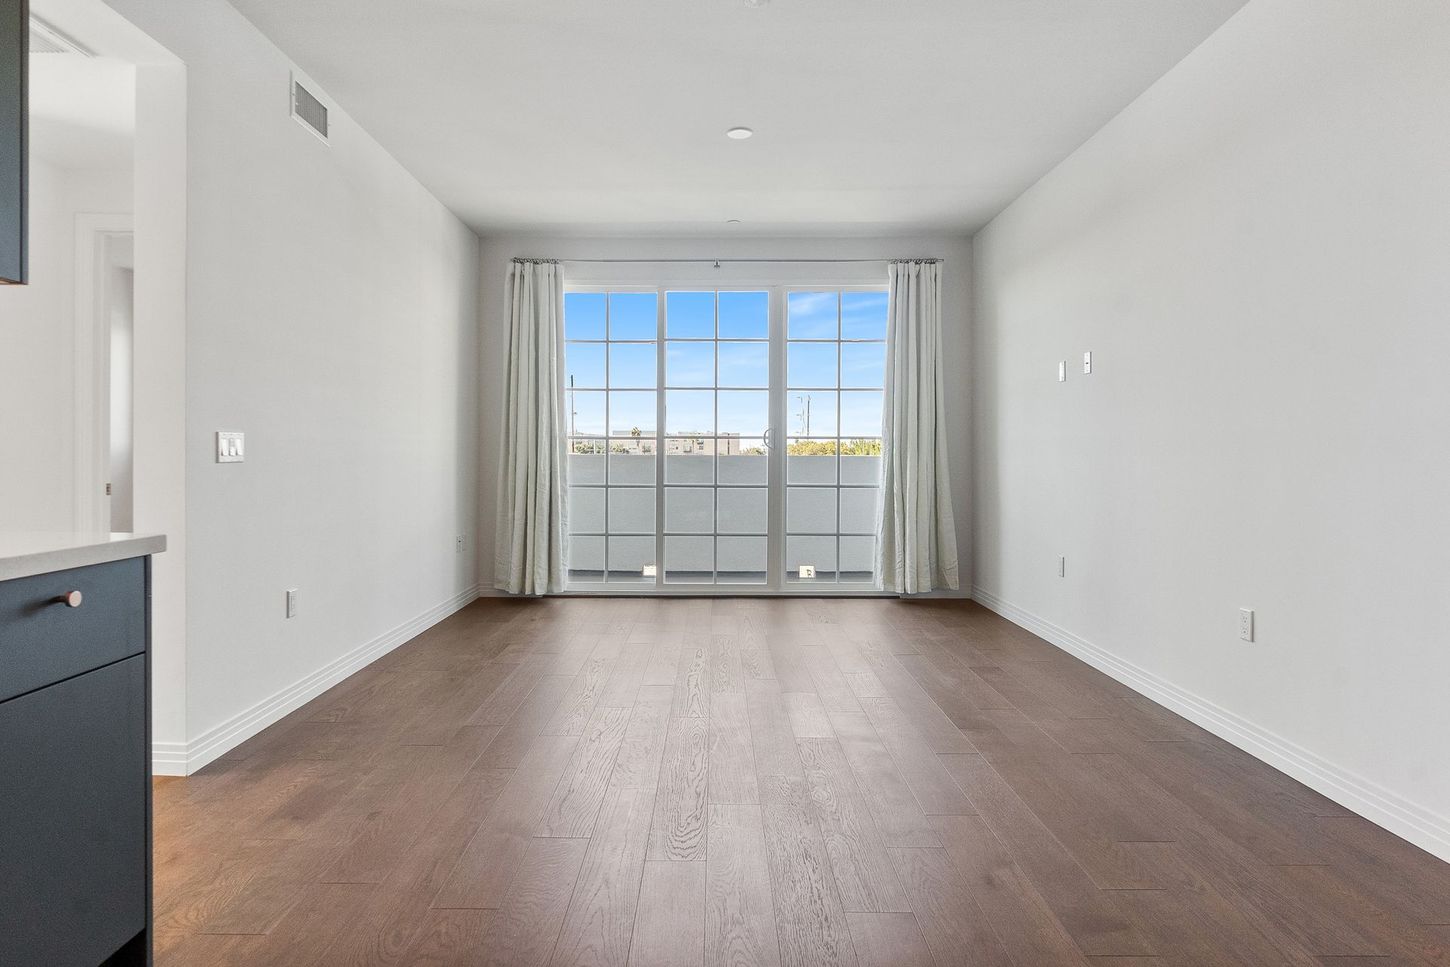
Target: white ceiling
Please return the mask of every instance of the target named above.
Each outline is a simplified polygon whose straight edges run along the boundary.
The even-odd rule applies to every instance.
[[[1224,22],[1246,0],[773,0],[758,8],[733,0],[235,0],[232,1],[445,203],[479,231],[530,230],[590,233],[723,232],[727,218],[743,219],[735,231],[812,234],[974,231],[1092,134]],[[756,138],[738,143],[722,135],[733,124],[756,128]]]

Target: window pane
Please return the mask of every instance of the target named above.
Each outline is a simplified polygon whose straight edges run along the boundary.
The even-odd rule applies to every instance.
[[[832,391],[818,391],[803,392],[791,390],[787,395],[787,432],[794,436],[836,436],[836,393]]]
[[[655,490],[651,488],[629,488],[609,487],[608,492],[608,530],[610,534],[653,534],[655,530]]]
[[[612,582],[654,584],[656,580],[652,577],[644,577],[643,572],[644,566],[655,564],[655,540],[654,536],[644,537],[618,537],[610,536],[608,540],[608,580]]]
[[[565,324],[565,339],[586,339],[601,340],[606,337],[606,297],[604,293],[566,292],[564,302]]]
[[[714,482],[714,441],[694,438],[666,439],[665,480],[666,484],[710,484]]]
[[[842,343],[841,348],[841,387],[880,388],[884,386],[885,343]]]
[[[666,292],[666,335],[672,338],[712,338],[715,333],[715,295],[713,291],[693,292]]]
[[[797,534],[836,534],[836,500],[837,490],[830,488],[789,487],[787,499],[787,532]]]
[[[841,427],[840,436],[845,437],[880,437],[882,433],[882,419],[883,393],[879,391],[850,391],[841,393]]]
[[[656,458],[654,454],[655,441],[651,438],[637,441],[638,451],[630,450],[621,453],[618,449],[636,446],[636,441],[612,441],[612,451],[609,456],[609,482],[611,486],[627,485],[650,486],[654,485]]]
[[[656,422],[656,393],[652,391],[610,391],[609,396],[609,420],[611,452],[621,445],[635,452],[644,437],[654,437]]]
[[[718,440],[718,476],[721,485],[763,485],[767,482],[769,457],[762,438],[725,437]]]
[[[835,579],[836,563],[836,538],[832,536],[816,537],[805,537],[795,536],[786,538],[787,581],[793,583],[833,583]],[[816,569],[816,576],[812,578],[800,578],[799,573],[800,565],[813,565]]]
[[[879,502],[880,492],[877,488],[843,488],[840,492],[840,534],[874,534],[877,510]]]
[[[666,434],[670,436],[685,436],[705,438],[714,436],[715,413],[714,408],[714,392],[709,390],[667,390],[666,395]]]
[[[601,487],[570,487],[568,493],[568,526],[571,534],[602,534],[605,530],[605,489]]]
[[[837,480],[837,443],[834,439],[826,440],[813,440],[791,439],[787,448],[787,482],[791,484],[835,484]]]
[[[610,344],[609,349],[609,383],[611,389],[628,388],[653,388],[657,386],[657,358],[655,344]]]
[[[600,439],[571,440],[567,467],[569,483],[575,485],[603,485],[605,481],[605,468],[604,441]]]
[[[719,338],[769,338],[769,297],[767,292],[735,292],[721,291],[719,295]]]
[[[871,339],[884,340],[886,336],[888,312],[888,293],[883,291],[861,292],[843,292],[841,312],[841,334],[843,339]]]
[[[853,438],[843,444],[840,468],[841,482],[847,485],[879,485],[881,470],[881,441],[877,439],[867,439]]]
[[[666,536],[665,541],[665,581],[673,583],[709,583],[713,581],[714,547],[714,538],[709,536],[690,537]]]
[[[769,428],[768,402],[770,397],[767,391],[723,391],[718,392],[718,427],[720,433],[754,437],[760,436]]]
[[[721,583],[765,583],[767,567],[767,537],[722,536],[716,539],[716,561],[717,581]]]
[[[714,490],[709,488],[668,487],[665,491],[665,530],[672,533],[714,533]]]
[[[605,538],[601,536],[571,536],[566,550],[568,574],[568,580],[575,582],[602,581],[605,562]]]
[[[790,292],[788,296],[788,315],[787,334],[789,339],[838,339],[838,292]]]
[[[567,393],[566,429],[569,435],[605,436],[605,393],[600,391],[582,391],[572,390]]]
[[[766,387],[769,383],[769,359],[767,343],[721,342],[719,346],[719,385],[734,387]]]
[[[768,490],[764,488],[723,488],[717,490],[718,499],[717,528],[719,533],[765,534],[768,529]]]
[[[805,387],[834,387],[838,385],[837,370],[838,343],[805,343],[791,342],[787,348],[787,386],[792,388]]]
[[[706,387],[715,385],[715,352],[713,343],[679,342],[671,341],[666,344],[666,386],[699,386]]]
[[[617,340],[656,339],[658,330],[657,311],[657,293],[614,292],[609,294],[609,338]]]
[[[591,388],[605,388],[605,345],[601,343],[567,343],[565,352],[566,360],[566,387]]]
[[[840,540],[839,560],[840,576],[842,581],[870,582],[874,579],[875,549],[875,537],[843,536]]]

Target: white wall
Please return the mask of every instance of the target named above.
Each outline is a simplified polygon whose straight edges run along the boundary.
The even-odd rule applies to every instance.
[[[477,239],[336,105],[331,105],[332,143],[326,146],[287,115],[290,60],[222,0],[111,0],[111,5],[186,62],[187,157],[185,518],[186,610],[184,754],[191,769],[271,721],[315,690],[395,643],[416,621],[469,598],[476,583],[472,554],[454,549],[459,534],[472,542],[477,518]],[[247,460],[241,465],[215,464],[212,434],[220,428],[247,433]],[[300,589],[300,615],[284,619],[284,590]],[[138,219],[138,305],[145,276]]]
[[[866,258],[935,257],[945,259],[943,303],[944,349],[948,373],[967,373],[971,358],[970,332],[972,249],[968,239],[945,237],[845,238],[758,238],[735,236],[718,238],[566,237],[503,235],[484,239],[482,250],[482,363],[479,582],[484,593],[490,593],[494,579],[494,541],[508,313],[506,284],[509,259],[516,257],[575,259],[624,258]],[[566,280],[579,283],[660,282],[737,284],[886,283],[885,264],[723,264],[719,270],[700,264],[580,264],[566,265]],[[970,586],[971,521],[969,504],[970,392],[967,379],[948,380],[948,420],[952,438],[949,454],[956,486],[953,494],[964,595]]]
[[[30,284],[0,290],[0,454],[0,531],[66,531],[74,528],[76,444],[73,433],[75,401],[74,327],[76,304],[76,215],[83,212],[125,213],[131,209],[130,172],[69,170],[45,160],[45,143],[33,143],[30,170]]]
[[[1444,544],[1450,529],[1450,323],[1450,126],[1450,7],[1441,0],[1256,0],[976,237],[975,580],[980,596],[1395,831],[1450,859],[1450,780],[1441,739],[1450,733],[1450,560]],[[1239,607],[1257,610],[1257,642],[1236,637]],[[1081,376],[1081,353],[1094,352],[1094,375]],[[1067,555],[1067,578],[1056,577],[1056,554]],[[1068,382],[1055,382],[1060,359],[1068,359]]]

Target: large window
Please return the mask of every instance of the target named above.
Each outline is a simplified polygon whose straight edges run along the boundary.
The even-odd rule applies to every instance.
[[[790,291],[787,308],[786,416],[788,431],[785,563],[787,580],[794,583],[870,582],[872,575],[879,490],[887,299],[885,291]]]
[[[879,482],[887,293],[880,289],[835,289],[659,287],[647,288],[570,289],[565,296],[565,405],[568,454],[569,580],[573,587],[698,590],[702,587],[800,589],[825,585],[871,589]]]

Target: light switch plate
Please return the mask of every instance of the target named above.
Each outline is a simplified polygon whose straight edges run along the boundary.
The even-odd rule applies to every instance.
[[[1067,373],[1067,364],[1065,360],[1059,362],[1057,378],[1059,382],[1065,382]]]
[[[244,462],[244,433],[239,431],[216,431],[216,459],[218,463]]]
[[[1092,355],[1090,351],[1085,351],[1083,354],[1083,374],[1092,374]]]
[[[298,589],[294,588],[286,590],[286,617],[290,619],[297,615],[298,601]]]

